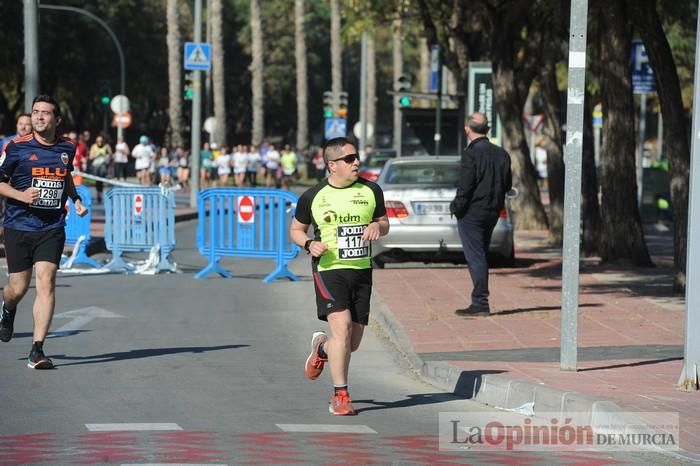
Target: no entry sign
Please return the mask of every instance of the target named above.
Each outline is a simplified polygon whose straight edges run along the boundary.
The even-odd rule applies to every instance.
[[[137,216],[141,216],[143,211],[143,195],[141,194],[135,194],[133,198],[133,207],[134,215]]]
[[[253,199],[249,196],[240,196],[238,203],[238,219],[239,223],[254,223],[254,213],[255,211]]]

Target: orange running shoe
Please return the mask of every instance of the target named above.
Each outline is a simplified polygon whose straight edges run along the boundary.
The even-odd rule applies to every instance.
[[[352,415],[356,414],[355,410],[352,404],[352,401],[347,391],[340,391],[331,397],[329,408],[329,412],[334,415],[343,416]]]
[[[318,354],[320,345],[326,342],[328,339],[327,335],[323,332],[316,332],[312,335],[311,346],[311,352],[305,363],[305,375],[311,380],[316,380],[322,372],[327,358],[323,358]]]

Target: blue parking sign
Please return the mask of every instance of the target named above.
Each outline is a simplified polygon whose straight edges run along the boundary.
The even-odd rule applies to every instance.
[[[632,55],[631,59],[632,67],[632,81],[633,93],[637,94],[646,93],[651,93],[656,92],[656,83],[653,71],[649,64],[648,57],[643,43],[638,40],[633,40],[631,50]]]
[[[339,137],[345,137],[347,134],[347,129],[346,120],[342,118],[329,118],[325,120],[325,130],[324,135],[326,140],[327,140]]]

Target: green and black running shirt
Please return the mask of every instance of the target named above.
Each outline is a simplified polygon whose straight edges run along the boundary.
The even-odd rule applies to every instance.
[[[312,225],[314,229],[314,241],[320,241],[328,245],[328,250],[319,258],[313,258],[312,265],[314,271],[322,271],[336,269],[371,269],[371,243],[362,239],[364,229],[376,218],[384,216],[386,212],[382,190],[377,184],[360,178],[350,186],[343,188],[337,188],[330,185],[326,179],[302,194],[298,201],[295,216],[298,221],[306,225]]]

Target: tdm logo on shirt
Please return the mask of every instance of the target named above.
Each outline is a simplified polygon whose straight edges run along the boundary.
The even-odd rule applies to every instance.
[[[339,216],[338,221],[343,223],[352,222],[360,222],[361,220],[361,216],[359,215],[346,214],[344,215]]]

